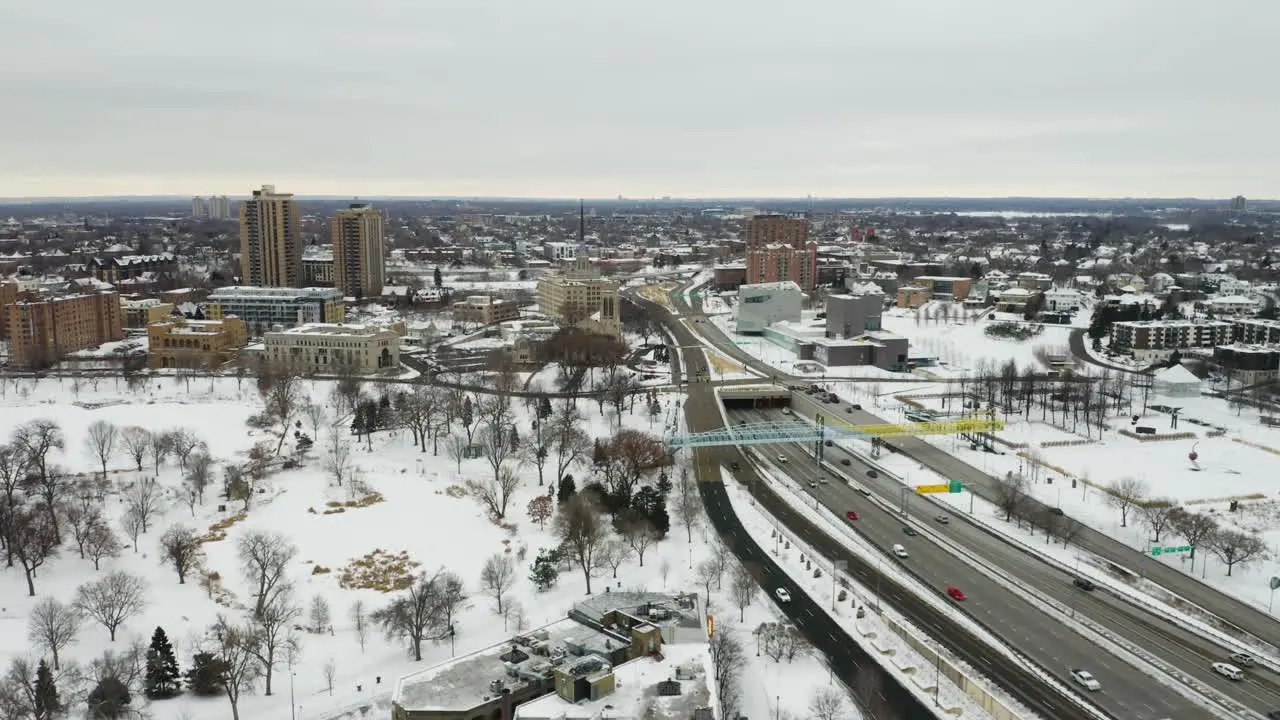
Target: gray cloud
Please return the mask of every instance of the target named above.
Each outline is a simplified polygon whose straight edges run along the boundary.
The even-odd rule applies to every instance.
[[[1012,0],[792,0],[653,0],[642,4],[600,0],[313,0],[309,2],[230,0],[212,6],[157,0],[44,0],[0,8],[0,196],[95,193],[242,193],[265,181],[299,193],[383,194],[626,195],[1132,195],[1273,196],[1280,183],[1280,143],[1273,139],[1280,108],[1268,71],[1280,64],[1280,51],[1267,34],[1280,18],[1280,5],[1254,0],[1077,0],[1068,4]]]

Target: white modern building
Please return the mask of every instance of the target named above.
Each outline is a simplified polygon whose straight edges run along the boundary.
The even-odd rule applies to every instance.
[[[232,314],[245,321],[252,335],[258,335],[277,325],[289,327],[305,323],[340,323],[346,318],[342,292],[335,288],[314,287],[310,288],[285,288],[246,286],[229,286],[216,289],[208,297],[206,313],[209,319],[219,319]]]
[[[1072,312],[1081,307],[1084,297],[1081,292],[1072,288],[1052,288],[1044,292],[1044,298],[1043,309],[1052,312]]]
[[[736,333],[760,333],[774,323],[783,321],[798,322],[801,318],[801,310],[804,294],[799,285],[793,281],[777,282],[745,285],[739,286]]]

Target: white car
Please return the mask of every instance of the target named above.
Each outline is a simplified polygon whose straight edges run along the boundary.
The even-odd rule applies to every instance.
[[[776,460],[780,463],[787,463],[788,461],[787,457],[782,455],[778,455]]]
[[[892,551],[894,555],[900,558],[908,558],[909,554],[905,547],[900,544],[894,544],[892,547]]]
[[[789,592],[786,588],[779,588],[775,590],[775,594],[779,601],[786,603],[789,603],[791,600],[791,596]]]
[[[1212,670],[1218,674],[1231,680],[1238,681],[1243,679],[1243,671],[1237,667],[1228,663],[1220,662],[1216,662],[1211,665]]]
[[[1081,669],[1072,669],[1071,674],[1074,681],[1090,691],[1097,691],[1101,689],[1100,683],[1089,671]]]

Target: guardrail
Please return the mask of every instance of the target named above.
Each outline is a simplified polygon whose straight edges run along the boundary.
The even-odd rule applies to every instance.
[[[944,548],[984,574],[1033,598],[1043,606],[1071,619],[1088,631],[1120,651],[1133,657],[1176,680],[1196,694],[1181,693],[1188,699],[1202,705],[1201,698],[1210,698],[1223,707],[1206,707],[1211,710],[1227,709],[1237,714],[1250,712],[1246,707],[1190,676],[1151,653],[1117,635],[1085,616],[1001,569],[989,564],[979,556],[937,534],[925,524],[916,524],[917,531],[934,544]],[[1040,556],[1046,564],[1069,575],[1076,575],[1071,568],[1049,556]],[[896,513],[900,510],[873,493],[868,499],[887,512]],[[1008,540],[976,521],[971,525],[1007,544]],[[877,470],[888,478],[901,483],[901,478],[877,465]],[[848,477],[833,464],[824,463],[829,470]],[[1111,594],[1130,604],[1130,599],[1116,593]],[[863,459],[869,466],[874,464]]]

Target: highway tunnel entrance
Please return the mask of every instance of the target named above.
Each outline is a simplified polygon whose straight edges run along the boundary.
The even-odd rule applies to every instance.
[[[788,389],[767,385],[760,386],[745,386],[725,387],[720,389],[719,395],[724,406],[729,409],[757,409],[789,407],[791,400],[791,393]]]

